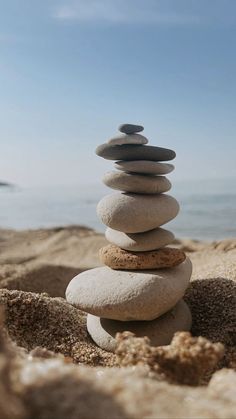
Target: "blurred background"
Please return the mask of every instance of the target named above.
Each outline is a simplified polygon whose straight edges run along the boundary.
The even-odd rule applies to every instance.
[[[86,225],[104,232],[104,227],[96,217],[96,205],[99,199],[109,191],[101,182],[103,173],[112,169],[113,163],[97,157],[94,152],[96,146],[116,134],[118,125],[125,122],[142,124],[145,128],[144,133],[149,139],[150,144],[174,149],[178,155],[174,161],[176,170],[168,176],[173,185],[171,192],[180,202],[181,212],[169,227],[180,237],[210,240],[236,236],[236,117],[236,59],[235,52],[236,30],[236,0],[60,0],[22,1],[1,1],[0,28],[0,211],[0,228],[24,229],[75,224]]]

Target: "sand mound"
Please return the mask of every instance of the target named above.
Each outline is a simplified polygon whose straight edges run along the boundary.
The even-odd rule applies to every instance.
[[[65,299],[59,298],[52,298],[42,294],[36,294],[17,291],[0,290],[0,304],[4,307],[5,317],[5,323],[10,336],[18,345],[30,350],[38,346],[46,348],[55,352],[59,352],[65,356],[72,357],[75,361],[95,365],[111,365],[115,355],[109,354],[96,346],[90,338],[86,330],[86,319],[83,313],[66,303]]]
[[[74,276],[83,271],[79,269],[65,266],[45,264],[40,262],[31,262],[19,265],[5,265],[0,268],[0,287],[9,289],[10,290],[17,290],[37,292],[43,292],[48,294],[53,297],[64,297],[66,288],[71,279]]]
[[[169,384],[151,373],[147,367],[142,366],[119,368],[95,368],[73,365],[61,357],[51,357],[45,359],[26,354],[20,355],[10,342],[6,344],[1,335],[0,342],[1,376],[0,411],[0,419],[25,419],[30,418],[65,419],[72,419],[80,417],[87,419],[95,417],[99,419],[110,418],[140,418],[144,417],[167,418],[235,418],[235,392],[229,389],[236,387],[236,373],[231,370],[222,370],[213,375],[208,387],[192,387]]]
[[[118,357],[96,347],[86,332],[84,313],[67,304],[63,297],[67,284],[74,275],[82,271],[99,265],[98,249],[106,244],[103,235],[86,228],[74,227],[18,232],[0,229],[0,304],[5,308],[5,325],[10,337],[18,346],[8,342],[0,335],[0,371],[3,378],[0,390],[0,419],[20,418],[92,418],[95,411],[97,418],[153,417],[158,418],[207,418],[236,418],[236,408],[234,392],[236,381],[236,333],[236,240],[208,243],[190,240],[176,241],[176,246],[188,252],[194,267],[192,281],[185,296],[193,315],[192,335],[184,334],[177,335],[169,347],[153,349],[146,340],[130,337],[120,342]],[[222,365],[231,369],[223,370]]]

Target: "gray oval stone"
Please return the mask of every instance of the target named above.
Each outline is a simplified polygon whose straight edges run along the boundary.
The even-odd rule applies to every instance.
[[[154,146],[129,144],[121,145],[112,145],[105,143],[106,144],[99,145],[96,149],[96,154],[99,156],[109,160],[124,160],[128,161],[133,160],[143,160],[162,161],[171,160],[175,158],[176,154],[173,150],[168,149]]]
[[[178,301],[182,298],[189,283],[193,266],[187,257],[184,262],[173,268],[153,270],[133,271],[115,270],[108,267],[100,267],[85,271],[74,277],[67,287],[66,294],[66,298],[69,303],[88,313],[101,317],[106,318],[124,321],[143,320],[152,320],[160,316],[175,306]]]
[[[162,175],[167,174],[173,171],[174,169],[175,168],[173,164],[163,163],[153,161],[145,160],[140,160],[136,161],[118,161],[114,163],[115,168],[122,171],[141,174],[154,175]]]
[[[97,206],[97,214],[102,223],[113,229],[127,233],[138,233],[151,230],[164,224],[176,217],[179,211],[179,205],[175,198],[166,194],[151,195],[127,193],[118,192],[106,196],[101,199]]]
[[[120,332],[129,331],[133,333],[138,337],[142,337],[147,336],[150,340],[151,346],[161,346],[170,344],[174,334],[178,331],[189,331],[191,328],[192,320],[191,313],[186,303],[182,300],[180,300],[175,307],[160,317],[154,320],[148,322],[144,321],[139,321],[125,322],[101,318],[88,314],[87,319],[87,328],[88,332],[96,344],[103,349],[113,353],[116,348],[116,341],[115,339],[116,333]]]
[[[171,189],[171,184],[169,180],[164,176],[149,176],[134,174],[129,174],[124,172],[112,171],[106,173],[103,177],[103,183],[109,187],[118,190],[126,192],[138,193],[143,194],[157,194],[161,193],[166,192]]]
[[[154,250],[159,249],[171,243],[175,238],[174,234],[167,230],[162,228],[158,228],[142,233],[124,233],[107,227],[105,234],[107,240],[111,243],[125,250],[137,252],[138,251],[150,251]]]
[[[121,134],[114,137],[107,141],[107,144],[111,145],[115,145],[134,144],[141,145],[146,144],[148,143],[148,139],[144,136],[139,134],[131,134],[129,135],[125,134]]]
[[[142,132],[144,129],[144,127],[140,125],[133,124],[129,124],[128,123],[124,124],[121,124],[118,128],[119,131],[123,133],[130,134],[136,133],[138,132]]]

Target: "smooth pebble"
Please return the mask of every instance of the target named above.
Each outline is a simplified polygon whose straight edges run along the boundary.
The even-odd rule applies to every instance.
[[[135,160],[143,160],[162,161],[171,160],[175,158],[176,154],[173,150],[168,149],[154,146],[129,144],[123,145],[112,145],[105,143],[106,144],[99,145],[96,149],[96,154],[99,156],[109,160],[128,160],[126,161]]]
[[[96,316],[123,321],[144,320],[152,320],[160,316],[172,308],[182,298],[189,283],[192,270],[192,264],[187,257],[184,262],[174,268],[144,271],[123,271],[110,269],[109,267],[100,267],[85,271],[73,278],[69,284],[66,291],[66,298],[69,303],[84,311]]]
[[[101,199],[97,206],[97,215],[103,224],[116,230],[128,233],[138,233],[148,231],[160,226],[175,218],[179,211],[179,205],[175,198],[166,194],[160,194],[152,195],[117,192],[106,196]]]
[[[130,134],[136,133],[138,132],[142,132],[144,129],[144,127],[140,125],[133,124],[129,124],[125,123],[127,124],[121,124],[118,128],[119,131],[123,133]]]
[[[115,171],[111,171],[106,173],[103,177],[103,183],[109,187],[113,189],[122,191],[127,192],[145,194],[157,194],[169,191],[171,188],[171,184],[169,180],[164,176],[148,176]]]
[[[111,243],[125,250],[138,252],[139,251],[149,251],[161,248],[173,242],[175,238],[174,234],[172,232],[162,228],[158,228],[142,233],[125,233],[113,229],[108,227],[105,233],[106,239]]]
[[[180,300],[175,307],[160,317],[149,322],[143,321],[124,322],[100,318],[89,314],[87,317],[87,326],[88,332],[96,344],[103,349],[113,353],[117,345],[115,337],[118,332],[130,331],[138,337],[148,337],[152,346],[161,346],[170,344],[174,334],[178,331],[189,331],[191,328],[192,319],[190,310],[186,303],[182,300]]]
[[[164,163],[146,160],[139,160],[135,161],[118,161],[114,163],[115,168],[122,171],[127,172],[142,174],[151,175],[162,175],[167,174],[173,171],[175,167],[174,166],[173,164]]]
[[[115,145],[134,144],[141,145],[146,144],[148,143],[148,139],[144,136],[139,134],[121,134],[112,138],[107,141],[107,144],[111,145]]]

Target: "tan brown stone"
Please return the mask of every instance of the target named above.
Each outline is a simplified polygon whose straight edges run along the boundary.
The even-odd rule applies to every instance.
[[[176,248],[170,248],[166,247],[161,249],[145,252],[130,252],[122,249],[117,246],[113,245],[108,245],[101,248],[99,252],[99,255],[101,262],[113,269],[137,270],[152,269],[158,269],[169,268],[174,267],[180,264],[184,261],[186,257],[184,252]]]

